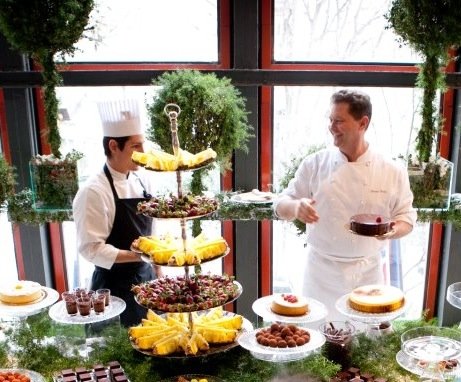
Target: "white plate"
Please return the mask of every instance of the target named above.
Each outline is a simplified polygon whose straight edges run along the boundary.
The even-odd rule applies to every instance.
[[[254,190],[249,192],[241,193],[233,195],[230,199],[232,202],[246,204],[272,204],[274,199],[275,199],[276,195],[270,192],[263,192],[258,190]]]
[[[461,309],[461,282],[456,282],[458,283],[451,284],[447,289],[447,301],[453,306],[459,309]]]
[[[288,362],[305,358],[306,357],[313,352],[321,348],[325,342],[325,337],[319,332],[315,330],[302,328],[310,333],[310,341],[304,345],[291,348],[273,348],[261,345],[256,340],[256,333],[266,328],[261,328],[256,330],[242,334],[238,339],[239,345],[250,351],[253,356],[258,359],[271,362]]]
[[[418,364],[418,360],[408,355],[402,351],[399,351],[396,355],[396,360],[399,365],[404,369],[416,375],[421,376],[425,369]],[[445,377],[461,377],[461,360],[458,360],[459,363],[457,367],[451,370],[448,370],[443,373]]]
[[[0,302],[0,314],[5,315],[17,317],[25,317],[37,313],[41,310],[48,307],[56,302],[59,298],[59,293],[55,290],[51,288],[46,287],[42,287],[42,296],[34,302],[27,304],[23,304],[19,305],[15,304],[9,304]]]
[[[9,369],[0,369],[0,372],[4,373],[13,372],[17,372],[26,375],[30,378],[31,382],[45,382],[45,378],[40,374],[37,372],[31,370],[23,369],[11,368]]]
[[[328,311],[324,304],[312,298],[306,298],[309,306],[309,312],[301,316],[285,316],[274,313],[271,309],[271,305],[273,298],[272,294],[258,299],[253,303],[252,308],[255,313],[266,321],[273,321],[285,323],[304,323],[315,322],[323,319],[328,315]]]
[[[111,300],[109,305],[105,307],[105,310],[103,314],[95,314],[92,309],[90,315],[86,316],[82,316],[78,314],[73,316],[68,314],[65,306],[65,302],[61,300],[50,308],[49,313],[50,318],[57,322],[68,324],[86,324],[99,322],[104,321],[117,316],[122,313],[126,309],[126,305],[125,301],[120,298],[115,296],[111,296]]]
[[[335,306],[338,311],[348,317],[356,321],[363,322],[361,323],[376,324],[381,323],[387,321],[391,321],[395,319],[401,315],[405,312],[408,306],[405,299],[404,303],[402,307],[394,311],[385,313],[371,313],[361,312],[354,309],[350,307],[348,300],[349,298],[349,293],[337,299]]]

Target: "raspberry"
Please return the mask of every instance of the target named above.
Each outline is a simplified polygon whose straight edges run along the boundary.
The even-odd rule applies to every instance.
[[[378,223],[381,223],[382,221],[381,217],[378,216],[376,219],[377,224]]]

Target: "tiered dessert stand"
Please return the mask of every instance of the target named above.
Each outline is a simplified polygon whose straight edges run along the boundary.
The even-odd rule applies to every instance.
[[[446,297],[448,302],[453,306],[459,309],[461,309],[461,282],[456,282],[458,283],[451,284],[447,289],[447,295]],[[460,321],[459,327],[461,328],[461,323]]]
[[[169,118],[171,130],[173,151],[177,157],[180,149],[178,134],[177,118],[182,110],[175,104],[167,104],[164,109],[165,112]],[[188,236],[186,224],[188,220],[205,217],[203,215],[190,217],[172,218],[160,218],[146,213],[146,215],[155,219],[170,219],[179,220],[181,229],[181,237],[184,250],[186,252]],[[213,346],[205,354],[199,353],[195,356],[207,356],[215,353],[219,353],[225,351],[238,345],[235,341],[234,343],[226,344],[219,346]],[[183,170],[176,170],[177,190],[178,198],[183,197],[182,174]],[[233,299],[229,299],[225,304],[235,301],[242,294],[242,287],[237,281],[233,281],[234,286],[238,289],[236,295]],[[168,267],[172,266],[179,267],[176,265],[160,264],[156,264],[151,257],[141,254],[144,261],[152,262],[155,265],[159,265]],[[193,313],[198,311],[188,311],[189,330],[192,330],[194,324],[193,317]],[[189,269],[190,265],[186,265],[180,266],[184,268],[184,277],[186,281],[190,281],[190,273]],[[252,325],[248,320],[244,319],[242,331],[254,329]],[[167,357],[161,356],[165,358],[173,358],[194,357],[190,355],[184,355],[174,354]],[[220,256],[216,256],[209,260],[205,260],[201,263],[218,259],[228,254],[229,249]],[[142,353],[151,356],[156,356],[150,351],[139,350],[133,343],[133,347]],[[193,171],[202,168],[200,166],[189,169]],[[224,312],[224,315],[233,315],[233,313],[228,312]],[[141,306],[148,307],[150,306],[143,305],[140,301],[136,300]],[[155,308],[156,311],[162,311],[162,309]],[[165,313],[170,310],[164,310]],[[204,166],[209,164],[208,161]],[[210,214],[214,212],[213,210]]]
[[[391,312],[381,313],[371,313],[361,312],[354,309],[350,307],[348,300],[349,298],[349,293],[339,298],[336,302],[335,306],[338,311],[342,314],[354,321],[366,324],[366,333],[371,336],[374,336],[378,333],[380,333],[380,327],[382,323],[389,323],[405,313],[407,306],[406,302],[404,302],[404,305],[398,309]]]
[[[401,350],[396,354],[396,359],[400,366],[420,377],[420,381],[428,382],[433,381],[439,382],[444,381],[448,378],[457,378],[461,377],[461,367],[458,360],[461,356],[461,344],[458,331],[452,329],[440,327],[426,326],[411,329],[403,333],[401,337]],[[451,360],[456,360],[457,364],[452,368],[446,368],[443,363]]]

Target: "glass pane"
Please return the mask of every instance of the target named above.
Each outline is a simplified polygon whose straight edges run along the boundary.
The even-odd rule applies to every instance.
[[[274,60],[279,61],[340,62],[371,62],[394,63],[399,62],[406,63],[421,62],[420,58],[406,46],[400,48],[395,35],[391,29],[386,29],[387,21],[384,16],[390,7],[391,0],[360,1],[352,0],[274,0]]]
[[[80,184],[101,169],[105,161],[102,145],[102,126],[97,107],[97,102],[127,98],[137,99],[140,106],[152,103],[156,91],[156,87],[65,87],[57,89],[57,94],[60,101],[60,110],[62,118],[60,125],[60,130],[62,138],[62,152],[65,153],[74,148],[85,155],[78,163]],[[94,266],[77,254],[77,247],[75,226],[74,222],[65,222],[63,228],[64,244],[69,287],[88,286]],[[177,191],[176,173],[168,173],[150,172],[159,188],[154,193],[163,194]],[[180,237],[179,221],[167,222],[162,221],[156,227],[156,234],[163,235],[167,233]],[[213,170],[205,182],[211,192],[219,192],[220,175],[218,170]],[[203,222],[202,228],[208,235],[219,235],[221,231],[221,223],[217,221]],[[220,261],[213,261],[203,265],[202,272],[222,273],[222,265]],[[141,122],[146,130],[150,124],[146,107],[141,107],[140,114]],[[181,268],[164,268],[164,274],[175,274],[185,271]],[[182,179],[185,185],[190,182],[191,172],[185,172]],[[177,128],[181,128],[180,121]]]
[[[330,134],[328,130],[328,117],[330,96],[337,89],[329,87],[275,87],[274,92],[274,131],[273,140],[274,186],[279,190],[280,181],[286,173],[292,159],[304,156],[309,150],[331,144]],[[383,152],[394,157],[405,154],[413,149],[414,141],[414,126],[419,126],[418,104],[422,92],[417,89],[383,88],[367,88],[362,90],[370,95],[373,105],[373,115],[366,137],[369,142]],[[418,309],[411,312],[419,316],[422,307],[425,277],[425,258],[427,250],[428,225],[418,225],[413,232],[388,250],[385,257],[387,279],[401,284],[404,290],[416,295],[412,300]],[[302,272],[294,272],[293,263],[300,270],[308,250],[304,246],[306,237],[297,235],[297,231],[291,223],[274,221],[273,244],[274,273],[273,278],[274,289],[299,291],[302,284]]]
[[[95,25],[94,29],[85,33],[90,38],[84,38],[76,45],[79,49],[73,57],[68,57],[69,62],[175,62],[181,61],[194,62],[218,62],[218,53],[217,0],[197,0],[193,1],[183,0],[156,1],[146,0],[133,0],[128,2],[123,0],[98,0],[96,7],[92,14],[91,25]]]
[[[14,246],[13,237],[12,225],[8,220],[6,211],[2,211],[0,208],[0,234],[2,246],[2,282],[11,282],[18,279],[18,273],[15,255],[15,250]]]

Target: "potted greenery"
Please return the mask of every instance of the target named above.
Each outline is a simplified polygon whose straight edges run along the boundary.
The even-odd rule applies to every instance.
[[[436,135],[442,122],[436,110],[435,102],[437,90],[444,90],[446,83],[443,69],[449,61],[449,49],[461,45],[461,8],[457,1],[411,0],[393,0],[390,10],[386,15],[389,25],[399,37],[399,43],[409,44],[414,50],[422,55],[423,59],[418,75],[416,84],[423,89],[423,99],[421,111],[422,123],[417,136],[416,148],[418,160],[422,162],[428,162],[433,155],[433,148]]]
[[[55,89],[62,81],[55,62],[55,56],[59,55],[64,61],[64,56],[75,52],[75,44],[82,36],[88,23],[90,13],[94,6],[94,0],[35,0],[26,4],[13,0],[0,0],[0,30],[11,45],[22,53],[30,55],[42,68],[45,111],[48,130],[48,139],[52,153],[58,158],[62,157],[59,150],[61,141],[58,128],[58,101]]]
[[[69,154],[61,161],[61,140],[58,123],[58,106],[59,102],[56,95],[56,88],[62,81],[55,59],[58,55],[64,63],[64,56],[73,54],[76,49],[74,45],[82,36],[88,23],[90,13],[94,6],[94,0],[36,0],[26,3],[13,0],[0,0],[0,30],[12,47],[34,59],[42,67],[43,93],[47,130],[47,140],[51,149],[51,156],[44,161],[42,156],[33,157],[30,164],[32,188],[34,192],[41,192],[37,197],[40,202],[36,201],[35,205],[50,208],[57,206],[64,209],[62,201],[56,201],[61,197],[67,199],[69,190],[74,188],[67,184],[71,174],[76,175],[76,163],[69,163],[79,159],[82,155]],[[66,174],[66,182],[56,182],[51,171],[58,173],[72,165],[70,172]],[[45,190],[54,190],[55,194],[50,206],[46,206],[45,195],[51,198],[51,193]],[[50,171],[51,165],[59,166],[55,169]],[[78,184],[78,178],[74,178],[74,184]],[[40,179],[40,184],[33,183]],[[37,168],[43,165],[42,170]],[[60,189],[61,184],[64,188]]]
[[[163,110],[167,104],[173,103],[179,106],[181,111],[177,121],[180,147],[192,153],[197,153],[211,147],[217,154],[217,161],[222,171],[230,169],[233,151],[237,149],[247,151],[247,142],[251,135],[251,127],[248,122],[248,113],[245,108],[245,99],[227,78],[219,78],[213,73],[205,74],[195,70],[179,70],[172,72],[166,72],[152,83],[161,88],[154,98],[152,103],[148,105],[148,112],[151,122],[151,126],[147,133],[148,138],[159,145],[166,152],[173,152],[170,120]],[[210,167],[193,171],[190,189],[193,194],[200,194],[205,190],[203,179]],[[193,233],[197,234],[201,231],[199,221],[194,221]]]
[[[15,178],[14,168],[8,163],[0,152],[0,211],[6,207],[7,202],[8,198],[14,194]]]

